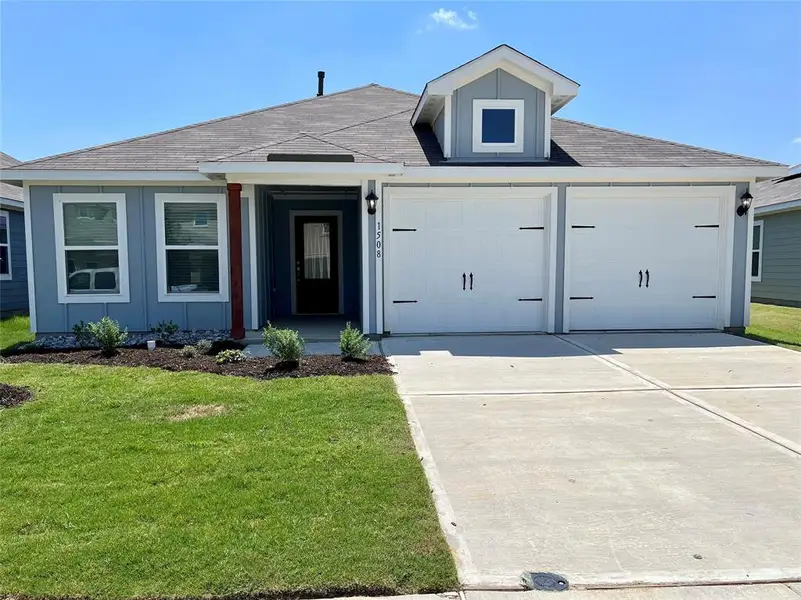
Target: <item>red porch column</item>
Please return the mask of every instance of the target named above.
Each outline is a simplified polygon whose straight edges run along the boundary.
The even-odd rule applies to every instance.
[[[242,221],[241,198],[242,185],[237,183],[231,183],[227,184],[228,202],[229,255],[231,299],[230,297],[232,315],[231,322],[231,336],[235,339],[241,339],[245,337],[244,318],[243,289],[242,233]]]

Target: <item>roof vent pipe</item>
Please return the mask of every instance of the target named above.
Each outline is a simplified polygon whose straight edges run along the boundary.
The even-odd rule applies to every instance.
[[[317,96],[323,96],[324,92],[324,84],[325,72],[323,71],[318,71],[317,76],[318,74],[318,87]]]

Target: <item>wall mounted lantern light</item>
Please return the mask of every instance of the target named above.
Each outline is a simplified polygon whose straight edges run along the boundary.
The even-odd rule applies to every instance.
[[[737,212],[738,216],[742,216],[746,215],[751,205],[753,197],[747,190],[740,198],[740,204],[737,208]]]
[[[376,213],[377,207],[377,202],[378,198],[374,191],[370,190],[366,196],[365,200],[367,204],[367,210],[368,214],[373,215]]]

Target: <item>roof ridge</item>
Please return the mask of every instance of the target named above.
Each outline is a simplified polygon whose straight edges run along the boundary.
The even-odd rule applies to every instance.
[[[421,95],[415,93],[379,84],[373,82],[374,83],[367,84],[372,87],[376,87],[394,92],[400,93],[414,97],[419,99]]]
[[[83,152],[116,146],[127,143],[160,136],[232,119],[304,103],[327,98],[372,87],[377,84],[368,84],[320,96],[315,96],[303,99],[262,108],[223,117],[216,118],[196,123],[116,141],[78,149],[71,151],[39,158],[23,162],[10,168],[16,168],[22,166],[26,167],[44,161],[69,156]]]
[[[327,132],[315,134],[323,136],[328,135],[346,130],[352,128],[372,123],[397,116],[407,112],[413,112],[414,108],[410,109],[406,109],[376,118],[366,120],[362,122],[346,126],[333,130]]]
[[[607,131],[641,139],[669,144],[675,146],[692,149],[735,158],[753,161],[775,166],[788,166],[781,163],[722,151],[716,150],[679,142],[624,131],[617,129],[595,125],[583,122],[557,117],[552,117],[552,120],[556,120],[579,125],[603,131]]]

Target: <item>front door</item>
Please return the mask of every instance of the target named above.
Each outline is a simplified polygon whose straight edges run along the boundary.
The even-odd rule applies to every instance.
[[[295,300],[295,314],[336,314],[340,312],[339,235],[337,217],[333,215],[329,216],[303,216],[294,216]]]

